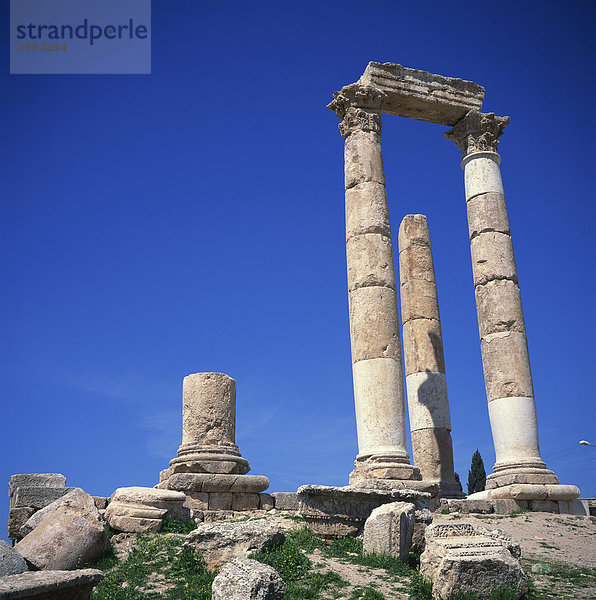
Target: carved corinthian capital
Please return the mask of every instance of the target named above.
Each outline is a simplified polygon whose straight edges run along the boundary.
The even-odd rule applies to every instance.
[[[474,110],[467,113],[465,117],[458,122],[452,129],[444,133],[446,139],[453,141],[459,148],[463,158],[472,153],[477,152],[497,152],[499,141],[505,127],[509,124],[510,120],[509,116],[503,117],[499,117],[492,113],[482,113]]]
[[[348,137],[354,130],[371,131],[380,135],[382,126],[381,113],[381,105],[385,95],[384,91],[371,86],[355,83],[344,87],[339,91],[334,93],[334,99],[327,107],[336,113],[341,120],[339,127],[341,133],[344,138]]]

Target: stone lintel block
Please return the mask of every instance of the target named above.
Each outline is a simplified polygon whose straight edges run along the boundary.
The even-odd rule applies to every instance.
[[[435,278],[434,267],[431,248],[427,245],[415,243],[411,243],[410,246],[404,249],[400,248],[399,255],[400,281],[402,284],[412,280],[422,280],[435,282]]]
[[[480,234],[471,240],[471,251],[474,280],[474,285],[479,286],[498,279],[508,279],[517,283],[517,272],[510,235],[496,232],[486,232]]]
[[[434,282],[422,280],[411,280],[402,284],[400,288],[402,315],[402,323],[406,323],[411,320],[420,318],[440,320],[436,286]]]
[[[233,494],[228,492],[214,492],[209,494],[209,510],[232,510],[233,500]]]
[[[405,364],[405,372],[407,376],[420,372],[432,372],[445,373],[445,368],[440,320],[422,318],[407,321],[403,325],[404,360]]]
[[[270,495],[274,499],[275,507],[276,509],[280,510],[297,511],[299,508],[299,498],[296,492],[275,492]]]
[[[406,377],[406,383],[408,395],[408,404],[410,420],[410,428],[412,432],[421,429],[444,429],[451,430],[451,426],[445,373],[425,371],[412,374]]]
[[[31,507],[38,510],[44,507],[63,496],[74,488],[58,487],[36,487],[18,486],[13,497],[13,507]]]
[[[528,503],[530,511],[536,512],[559,513],[559,506],[557,502],[549,500],[536,500],[534,501],[529,501]]]
[[[386,287],[396,289],[392,244],[391,237],[376,233],[353,236],[347,243],[347,262],[348,290],[352,291],[358,288],[376,286]]]
[[[95,569],[80,569],[76,570],[52,570],[32,571],[0,578],[0,597],[4,600],[30,599],[53,600],[88,600],[94,587],[103,579],[104,575],[102,571]]]
[[[386,287],[366,287],[356,289],[349,293],[351,342],[353,363],[366,359],[381,358],[392,358],[401,362],[401,346],[398,325],[398,317],[396,290]]]
[[[505,199],[503,194],[495,192],[489,192],[472,197],[467,203],[467,216],[470,240],[483,233],[488,232],[497,232],[510,235],[510,229]]]
[[[516,510],[523,509],[528,509],[528,501],[523,500],[503,499],[493,499],[492,502],[494,506],[494,513],[502,515],[508,515]]]
[[[47,487],[56,488],[65,487],[66,479],[64,475],[57,473],[31,473],[29,474],[15,474],[11,476],[8,486],[8,494],[12,497],[18,487]]]
[[[270,494],[266,493],[259,493],[259,509],[267,511],[275,508],[275,499]]]
[[[258,510],[260,506],[260,499],[258,493],[233,493],[232,496],[232,510],[237,511],[245,511]]]
[[[480,337],[483,338],[492,334],[513,331],[525,333],[525,326],[519,287],[516,282],[509,280],[495,280],[482,285],[476,286],[475,291]]]
[[[439,487],[439,491],[444,488],[460,490],[455,481],[452,442],[450,430],[441,428],[434,429],[420,429],[411,432],[412,448],[412,456],[414,465],[420,469],[423,481],[436,483]]]
[[[385,184],[375,182],[364,182],[346,190],[345,195],[346,230],[346,241],[357,235],[372,233],[378,233],[391,238],[391,232]]]
[[[369,85],[382,90],[385,94],[381,108],[383,113],[446,125],[453,126],[471,110],[481,110],[484,97],[484,88],[473,82],[434,74],[393,63],[370,62],[359,81],[363,85]]]
[[[346,190],[365,182],[376,182],[385,185],[385,180],[381,147],[381,139],[379,134],[367,131],[355,130],[345,141],[344,153],[345,185]]]
[[[36,509],[31,507],[17,507],[9,509],[8,524],[8,538],[12,540],[19,540],[23,537],[20,533],[21,528],[36,511]]]
[[[489,403],[495,400],[508,397],[534,397],[526,337],[524,333],[518,332],[509,332],[491,336],[481,340],[481,349],[486,389]]]
[[[209,444],[235,444],[236,385],[236,381],[224,373],[207,372],[191,374],[185,377],[183,381],[183,427],[182,444],[200,443]]]
[[[266,490],[269,486],[269,481],[267,477],[254,475],[237,475],[215,474],[191,473],[178,473],[172,475],[167,482],[168,489],[173,490],[178,490],[184,492],[249,492],[258,493]]]

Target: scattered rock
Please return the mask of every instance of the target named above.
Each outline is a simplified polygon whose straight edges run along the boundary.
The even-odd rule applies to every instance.
[[[489,530],[473,523],[459,522],[455,524],[437,524],[428,526],[426,532],[426,548],[421,557],[421,565],[420,569],[422,576],[433,582],[433,598],[440,599],[446,598],[459,592],[474,592],[483,597],[500,586],[511,586],[520,598],[528,589],[528,580],[522,569],[518,559],[521,554],[520,546],[506,533],[500,530]]]
[[[404,562],[408,561],[415,519],[415,508],[414,504],[403,502],[395,502],[382,505],[374,509],[365,523],[364,530],[363,548],[364,554],[372,554],[387,555],[399,558]]]
[[[3,540],[0,540],[0,577],[22,573],[29,570],[25,561],[13,548],[9,543]]]
[[[0,578],[0,599],[5,600],[22,600],[26,599],[45,600],[88,600],[94,587],[105,577],[101,571],[93,569],[84,569],[75,571],[64,571],[60,570],[50,571],[27,572]]]
[[[36,528],[43,520],[54,512],[61,506],[65,505],[70,507],[74,510],[86,513],[93,513],[93,507],[95,507],[95,503],[92,497],[80,488],[72,488],[69,492],[33,514],[20,529],[20,534],[23,538]]]
[[[184,506],[186,499],[185,494],[177,491],[138,487],[118,488],[112,496],[105,513],[105,518],[110,527],[120,532],[157,532],[161,530],[163,518],[169,516],[186,521],[190,520],[190,509]]]
[[[8,523],[8,535],[9,539],[18,541],[23,538],[19,530],[35,512],[35,509],[31,507],[20,507],[18,508],[11,508],[9,512]]]
[[[216,568],[236,558],[245,558],[251,553],[273,548],[282,544],[285,539],[285,533],[281,525],[269,523],[264,520],[255,520],[240,522],[225,522],[203,523],[187,535],[185,544],[201,552],[210,568]]]
[[[280,600],[287,594],[287,586],[276,571],[271,567],[250,559],[235,559],[234,561],[226,565],[213,581],[212,592],[212,600]]]
[[[15,550],[37,569],[46,570],[66,570],[75,569],[85,564],[94,562],[110,550],[110,543],[106,533],[100,521],[98,512],[91,499],[92,505],[89,510],[80,510],[67,505],[60,506],[15,546]]]

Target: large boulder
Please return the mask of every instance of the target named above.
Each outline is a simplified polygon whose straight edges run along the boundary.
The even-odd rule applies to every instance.
[[[25,561],[13,548],[9,543],[3,540],[0,540],[0,577],[22,573],[29,570]]]
[[[26,599],[39,600],[88,600],[94,587],[104,576],[101,571],[93,569],[85,569],[74,571],[44,571],[30,572],[8,576],[0,578],[0,600],[22,600]]]
[[[395,502],[384,504],[374,509],[366,521],[364,528],[363,548],[364,554],[373,554],[387,555],[399,558],[404,562],[408,560],[414,526],[416,508],[414,504],[405,502]]]
[[[15,550],[25,558],[34,568],[42,570],[69,570],[79,568],[85,564],[93,563],[109,551],[111,547],[109,539],[99,518],[99,513],[91,498],[91,505],[83,507],[79,506],[75,507],[64,504],[60,506],[15,546]]]
[[[433,598],[442,600],[458,593],[474,592],[482,597],[488,596],[495,589],[505,586],[512,588],[519,599],[528,589],[528,580],[518,560],[521,554],[520,546],[503,530],[489,530],[473,523],[459,522],[433,525],[427,526],[425,539],[426,547],[421,557],[420,571],[422,576],[433,583]]]
[[[276,571],[272,567],[250,559],[236,559],[224,567],[214,580],[212,587],[212,600],[280,600],[287,594],[287,586]]]
[[[106,520],[113,529],[123,532],[157,532],[161,530],[163,518],[169,516],[186,521],[190,520],[190,510],[184,506],[187,498],[183,492],[135,486],[117,489],[112,496],[105,513]]]
[[[93,497],[86,493],[80,488],[73,488],[63,496],[33,514],[20,529],[20,534],[22,538],[30,533],[47,517],[52,514],[61,506],[68,506],[80,512],[93,512],[93,508],[95,504]]]
[[[203,555],[209,568],[216,568],[236,558],[247,558],[249,554],[277,547],[285,541],[285,534],[281,525],[269,523],[264,520],[253,520],[255,521],[231,522],[225,521],[201,524],[193,531],[187,535],[185,545],[192,547]]]

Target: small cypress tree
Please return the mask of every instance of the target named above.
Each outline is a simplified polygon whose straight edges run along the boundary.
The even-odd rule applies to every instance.
[[[459,491],[463,493],[463,489],[459,475],[456,471],[454,474],[456,483],[459,487]]]
[[[467,487],[468,487],[468,495],[477,492],[484,491],[486,480],[486,474],[482,458],[478,449],[474,453],[472,458],[471,467],[469,471]]]

